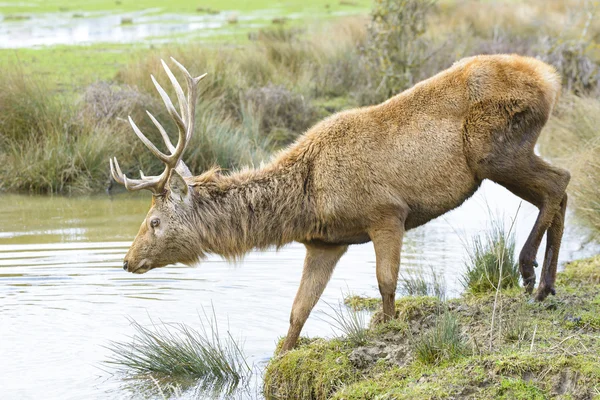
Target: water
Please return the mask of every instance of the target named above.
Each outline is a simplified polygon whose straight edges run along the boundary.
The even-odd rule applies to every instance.
[[[141,11],[123,13],[105,12],[68,12],[21,14],[14,16],[0,14],[0,48],[23,48],[56,45],[78,45],[98,43],[160,43],[171,42],[175,39],[188,41],[192,38],[196,40],[216,35],[227,35],[237,32],[243,32],[272,24],[272,19],[284,17],[289,20],[348,15],[358,12],[353,9],[332,12],[311,10],[301,13],[290,13],[282,9],[273,8],[241,13],[236,11],[224,11],[217,14],[165,14],[159,9],[148,9]],[[232,19],[237,22],[231,24]]]
[[[5,399],[108,399],[136,397],[135,392],[117,377],[101,369],[109,353],[105,346],[112,340],[128,340],[134,332],[128,321],[128,316],[143,324],[155,321],[183,323],[198,328],[200,323],[198,313],[214,308],[223,332],[228,327],[233,336],[245,338],[244,350],[251,362],[261,368],[272,355],[277,339],[286,333],[291,305],[300,280],[304,252],[302,245],[292,244],[279,251],[252,252],[238,265],[231,265],[214,256],[196,267],[171,266],[139,276],[126,273],[121,269],[122,259],[149,206],[149,196],[124,194],[116,197],[73,198],[2,195],[0,204],[0,398]],[[487,182],[477,194],[460,208],[406,235],[401,271],[433,267],[444,275],[450,291],[456,295],[460,290],[458,277],[463,267],[465,238],[484,230],[489,217],[489,210],[500,210],[509,225],[521,201],[500,186]],[[377,297],[374,253],[371,243],[352,247],[340,262],[323,296],[305,326],[304,335],[332,336],[332,331],[327,322],[328,305],[342,300],[344,291]],[[585,255],[590,249],[582,246],[582,235],[569,226],[561,253],[561,261]],[[537,209],[524,202],[519,211],[516,227],[518,249],[522,245],[537,215]]]

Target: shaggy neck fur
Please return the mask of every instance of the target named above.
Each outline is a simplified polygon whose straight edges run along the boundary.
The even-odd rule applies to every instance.
[[[218,254],[230,259],[238,259],[253,248],[263,249],[272,246],[280,247],[294,240],[302,240],[310,230],[311,221],[314,214],[310,199],[306,192],[306,185],[308,172],[299,170],[291,165],[238,172],[231,175],[220,175],[216,169],[194,178],[190,183],[193,189],[194,213],[193,223],[199,234],[199,248],[206,252]]]

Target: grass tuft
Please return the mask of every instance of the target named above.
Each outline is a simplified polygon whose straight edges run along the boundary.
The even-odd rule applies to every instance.
[[[499,288],[507,288],[518,286],[520,276],[517,262],[515,260],[515,241],[514,234],[505,230],[504,225],[498,220],[494,220],[487,231],[483,234],[473,238],[464,272],[461,278],[464,288],[472,293],[482,293],[495,290]]]
[[[400,279],[399,284],[400,294],[411,296],[433,296],[444,302],[446,295],[446,283],[442,275],[438,273],[432,268],[427,276],[421,269],[417,270],[411,270],[403,274]]]
[[[240,345],[228,332],[224,339],[220,336],[216,320],[206,317],[207,329],[204,322],[199,331],[183,324],[169,324],[153,325],[149,328],[131,319],[131,323],[136,332],[132,342],[113,342],[107,347],[111,352],[111,356],[106,363],[128,378],[150,379],[154,382],[161,382],[160,387],[196,386],[206,392],[230,394],[245,380],[249,377],[251,370],[246,362]]]
[[[415,338],[413,344],[416,358],[423,363],[437,365],[445,361],[449,361],[468,354],[468,345],[464,336],[461,332],[457,318],[449,312],[445,312],[439,315],[432,328],[421,335]]]
[[[345,339],[353,345],[358,346],[365,344],[368,340],[368,335],[367,322],[368,312],[354,307],[347,307],[340,303],[336,306],[329,304],[332,313],[325,313],[329,320],[328,321],[335,330],[341,332]]]

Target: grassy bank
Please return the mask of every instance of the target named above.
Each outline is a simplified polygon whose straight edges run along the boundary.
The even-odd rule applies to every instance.
[[[344,337],[335,339],[303,339],[297,349],[273,358],[267,368],[264,387],[265,396],[269,399],[411,399],[462,398],[485,399],[543,399],[553,397],[579,399],[600,397],[600,256],[571,263],[558,275],[557,296],[544,303],[530,303],[520,288],[503,290],[496,301],[494,292],[471,294],[445,302],[433,297],[405,297],[397,301],[397,318],[388,324],[372,326],[367,332],[369,338],[366,344],[357,347]],[[375,300],[366,299],[365,304],[370,306]],[[357,307],[361,303],[354,298],[353,305]]]
[[[196,138],[185,158],[196,173],[216,162],[227,169],[267,159],[272,151],[286,145],[319,119],[339,110],[378,102],[447,67],[463,56],[485,53],[512,52],[537,56],[555,65],[562,74],[565,87],[577,100],[589,105],[598,98],[600,77],[600,24],[594,4],[577,0],[526,3],[514,2],[441,1],[436,3],[403,0],[375,2],[370,17],[354,17],[318,25],[277,27],[250,32],[244,42],[208,43],[173,43],[147,49],[122,46],[63,47],[40,50],[43,57],[37,57],[34,49],[24,52],[22,57],[2,57],[2,64],[7,71],[0,85],[0,106],[5,111],[0,118],[0,190],[10,191],[78,193],[99,191],[107,187],[109,180],[106,162],[109,156],[117,156],[128,175],[135,174],[140,167],[147,173],[159,172],[161,167],[138,142],[123,119],[129,114],[142,123],[145,132],[152,131],[142,111],[147,107],[164,122],[166,118],[148,77],[151,72],[164,82],[158,59],[174,56],[194,73],[209,72],[198,109]],[[573,102],[564,102],[559,127],[574,135],[580,117]],[[341,2],[334,7],[361,7],[364,2]],[[289,3],[290,11],[301,3]],[[184,2],[175,2],[168,6],[178,7]],[[308,2],[324,8],[326,3]],[[130,7],[129,2],[123,2],[118,7]],[[580,200],[581,208],[591,208]]]

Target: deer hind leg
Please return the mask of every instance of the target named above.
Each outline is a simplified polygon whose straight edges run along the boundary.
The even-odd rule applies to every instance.
[[[324,245],[318,244],[308,243],[305,244],[307,251],[300,285],[293,304],[290,319],[290,326],[282,348],[282,352],[286,352],[294,347],[297,341],[301,331],[310,313],[317,302],[326,286],[337,263],[341,257],[347,250],[347,246]]]
[[[530,294],[535,286],[535,275],[534,268],[537,264],[535,258],[545,232],[549,230],[548,234],[544,265],[541,278],[541,283],[536,299],[541,300],[554,291],[554,283],[559,249],[563,230],[564,210],[566,206],[566,190],[570,177],[567,171],[550,165],[532,153],[528,157],[520,158],[512,158],[513,165],[508,165],[504,159],[503,167],[486,177],[502,185],[518,196],[536,206],[540,210],[536,221],[524,245],[519,257],[519,265],[525,288]]]
[[[561,202],[559,211],[555,215],[553,220],[547,232],[547,238],[545,256],[540,282],[536,295],[536,300],[541,301],[550,294],[555,294],[554,284],[556,279],[556,274],[558,261],[559,249],[561,244],[564,227],[564,221],[567,204],[567,194],[565,193]]]
[[[395,295],[397,284],[400,262],[401,247],[404,233],[404,224],[396,221],[385,228],[373,229],[369,234],[374,246],[376,257],[376,273],[379,289],[382,297],[383,307],[383,323],[395,317]]]

